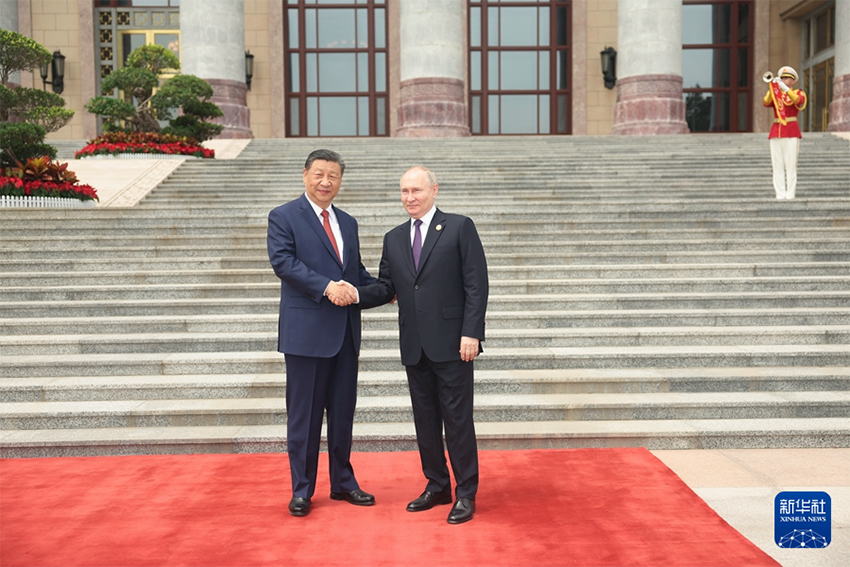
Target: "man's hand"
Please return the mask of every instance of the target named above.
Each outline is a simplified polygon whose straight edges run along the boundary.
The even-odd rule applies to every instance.
[[[461,336],[460,351],[461,359],[465,362],[470,362],[479,354],[479,340],[476,338]]]
[[[786,84],[784,82],[780,81],[778,84],[779,88],[781,89],[783,93],[788,92],[790,89],[790,87]]]
[[[355,288],[349,283],[342,280],[336,282],[331,282],[326,290],[326,294],[330,301],[336,305],[342,307],[347,306],[357,301],[357,294]]]

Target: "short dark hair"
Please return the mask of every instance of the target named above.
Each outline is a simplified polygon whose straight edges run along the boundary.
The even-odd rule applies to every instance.
[[[309,171],[314,161],[321,160],[336,163],[340,165],[341,174],[344,174],[345,164],[342,158],[338,153],[331,150],[323,149],[318,149],[311,152],[306,160],[304,169]]]

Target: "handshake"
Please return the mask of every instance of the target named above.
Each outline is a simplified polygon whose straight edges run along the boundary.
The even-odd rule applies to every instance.
[[[343,280],[335,282],[331,281],[326,291],[326,295],[331,302],[336,306],[345,307],[350,305],[358,300],[358,295],[354,286]]]

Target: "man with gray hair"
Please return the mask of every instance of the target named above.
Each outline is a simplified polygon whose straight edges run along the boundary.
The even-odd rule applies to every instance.
[[[473,221],[465,216],[443,213],[434,205],[439,189],[434,174],[426,167],[416,166],[406,171],[401,179],[401,201],[411,219],[385,234],[378,283],[356,286],[363,307],[385,303],[397,296],[399,315],[399,332],[402,363],[406,368],[422,469],[428,482],[424,492],[406,506],[409,512],[418,512],[452,502],[452,487],[443,444],[443,428],[456,487],[456,500],[446,520],[453,525],[473,519],[479,476],[477,446],[473,418],[473,361],[482,351],[489,284],[484,250]]]

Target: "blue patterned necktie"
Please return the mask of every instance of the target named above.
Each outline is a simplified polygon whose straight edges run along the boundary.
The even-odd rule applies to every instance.
[[[412,248],[413,257],[415,269],[419,270],[418,269],[422,245],[421,233],[420,232],[420,227],[422,223],[422,219],[416,219],[414,222],[414,228],[415,226]]]

